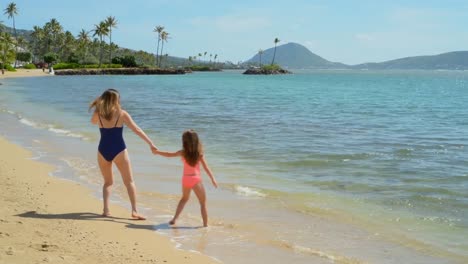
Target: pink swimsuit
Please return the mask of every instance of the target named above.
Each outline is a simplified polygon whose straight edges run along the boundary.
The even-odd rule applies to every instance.
[[[188,188],[192,188],[201,181],[201,177],[200,170],[199,162],[194,166],[189,165],[186,161],[182,158],[184,165],[183,173],[182,182],[183,187]]]

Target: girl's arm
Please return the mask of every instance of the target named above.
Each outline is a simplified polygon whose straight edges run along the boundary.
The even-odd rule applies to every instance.
[[[166,152],[157,150],[154,154],[158,154],[165,157],[174,157],[181,156],[182,154],[182,150],[176,151],[178,152]]]
[[[93,114],[91,118],[91,122],[93,125],[97,125],[99,120],[98,114],[97,112],[93,112]]]
[[[205,159],[204,155],[202,155],[201,158],[201,162],[204,169],[210,178],[212,182],[213,185],[217,188],[218,186],[216,180],[213,175],[211,170],[208,165]]]
[[[122,110],[123,120],[125,125],[126,125],[137,135],[149,145],[153,153],[157,150],[157,149],[153,142],[152,141],[139,126],[135,123],[130,115],[126,111]]]

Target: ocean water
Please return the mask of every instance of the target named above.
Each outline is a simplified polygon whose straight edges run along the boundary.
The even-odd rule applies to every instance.
[[[198,131],[204,144],[207,159],[222,187],[215,191],[205,177],[212,228],[197,229],[201,222],[195,196],[181,218],[180,228],[172,229],[165,224],[173,213],[180,194],[181,165],[179,160],[152,156],[147,146],[128,129],[124,131],[134,170],[141,206],[154,224],[154,229],[172,238],[180,248],[202,252],[227,263],[349,263],[396,263],[406,259],[413,263],[468,263],[468,109],[465,105],[468,100],[468,72],[408,71],[404,72],[334,71],[301,71],[286,76],[245,76],[236,71],[218,73],[197,73],[181,76],[82,76],[12,79],[4,80],[0,90],[0,118],[2,135],[35,151],[40,159],[57,165],[56,176],[83,183],[100,196],[101,179],[95,161],[99,131],[89,123],[88,104],[106,88],[117,88],[121,94],[123,106],[162,150],[180,150],[182,131],[191,128]],[[113,201],[127,206],[128,202],[122,185],[117,184]]]

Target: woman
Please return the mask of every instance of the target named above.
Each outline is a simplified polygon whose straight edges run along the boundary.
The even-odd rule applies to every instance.
[[[103,216],[110,216],[109,203],[110,192],[113,181],[112,163],[115,163],[121,175],[129,196],[132,208],[131,218],[139,220],[145,220],[146,218],[138,213],[136,207],[136,188],[133,179],[130,161],[129,157],[123,137],[123,127],[124,123],[128,127],[148,144],[152,152],[158,151],[151,140],[136,124],[128,113],[121,108],[120,103],[120,96],[117,90],[113,89],[108,89],[90,104],[89,110],[95,109],[91,119],[91,123],[99,126],[101,137],[99,144],[97,157],[99,166],[104,179],[103,192],[103,199],[104,205],[103,212]]]

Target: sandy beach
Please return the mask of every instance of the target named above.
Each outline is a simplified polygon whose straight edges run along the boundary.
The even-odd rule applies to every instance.
[[[0,79],[7,78],[29,77],[37,77],[54,76],[49,74],[48,75],[48,71],[43,72],[42,69],[17,69],[16,72],[5,71],[4,75],[0,74]]]
[[[113,218],[105,218],[100,216],[101,202],[93,196],[89,190],[77,183],[58,179],[48,175],[54,168],[47,164],[37,162],[32,159],[29,151],[0,138],[0,178],[3,187],[0,196],[0,263],[111,263],[214,263],[215,261],[206,256],[176,249],[174,243],[170,242],[168,238],[154,232],[154,226],[147,221],[136,221],[129,219],[129,211],[116,205],[112,206]],[[169,228],[166,224],[160,224],[158,228]]]

